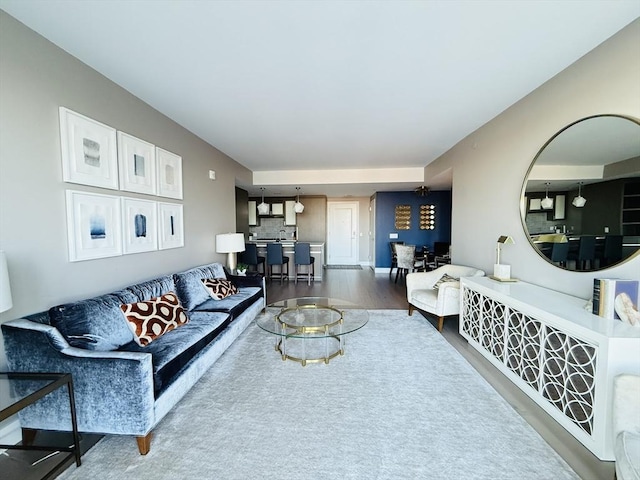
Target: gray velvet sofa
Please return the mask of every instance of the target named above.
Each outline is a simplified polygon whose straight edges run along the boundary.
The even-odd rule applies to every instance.
[[[228,277],[238,288],[238,293],[221,300],[214,300],[203,286],[202,279],[226,277],[223,267],[217,263],[202,266],[134,285],[105,295],[54,307],[47,311],[4,323],[2,329],[9,369],[16,372],[64,372],[73,374],[78,426],[80,432],[129,435],[136,436],[141,455],[150,450],[151,431],[266,306],[263,276]],[[136,342],[121,310],[121,305],[151,300],[169,292],[175,292],[188,318],[188,322],[165,334],[143,347]],[[70,416],[67,395],[61,391],[50,394],[37,404],[21,412],[20,421],[24,438],[38,430],[70,430]]]

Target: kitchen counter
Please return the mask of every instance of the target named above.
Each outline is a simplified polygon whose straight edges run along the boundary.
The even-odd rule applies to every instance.
[[[292,240],[284,240],[279,242],[275,239],[260,239],[248,242],[257,246],[259,256],[267,257],[267,243],[281,243],[283,247],[283,254],[289,258],[289,280],[295,280],[294,248],[296,241]],[[322,281],[323,277],[324,255],[324,242],[318,241],[309,241],[303,243],[309,243],[311,248],[311,256],[315,258],[314,281]],[[302,266],[301,272],[306,271]]]

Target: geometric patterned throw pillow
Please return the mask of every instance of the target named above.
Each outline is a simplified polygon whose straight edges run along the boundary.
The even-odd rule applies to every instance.
[[[460,280],[447,274],[444,274],[436,283],[433,288],[437,290],[442,283],[449,282],[457,282]]]
[[[225,279],[219,278],[214,278],[212,279],[203,279],[201,280],[204,286],[214,300],[221,300],[229,296],[237,294],[238,290],[236,286],[230,281]]]
[[[183,309],[176,294],[173,291],[159,297],[152,298],[151,300],[129,304],[125,304],[120,306],[127,322],[134,335],[134,339],[139,345],[144,347],[164,334],[188,322],[188,318]]]

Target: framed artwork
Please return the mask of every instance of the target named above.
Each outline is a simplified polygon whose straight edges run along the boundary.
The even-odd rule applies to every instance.
[[[179,199],[183,199],[182,178],[182,157],[157,147],[156,152],[158,171],[158,195],[164,197]]]
[[[153,251],[158,249],[157,234],[157,203],[153,201],[129,198],[122,198],[123,243],[123,254],[129,254]]]
[[[158,241],[159,249],[161,250],[182,247],[184,246],[183,207],[182,204],[166,203],[158,203],[158,220],[159,224]]]
[[[155,195],[157,191],[156,169],[155,146],[147,142],[120,131],[117,132],[118,148],[118,162],[119,168],[120,190],[144,194]]]
[[[118,190],[118,175],[116,133],[115,129],[72,111],[64,107],[59,107],[60,133],[63,175],[62,181]]]
[[[66,190],[66,197],[68,240],[69,259],[72,262],[122,255],[121,216],[120,197],[76,191]]]

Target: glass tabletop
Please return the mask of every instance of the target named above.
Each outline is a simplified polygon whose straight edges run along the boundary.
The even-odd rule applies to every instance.
[[[51,391],[64,383],[65,374],[49,374],[27,373],[0,373],[0,374],[0,412],[3,418],[10,413],[5,410],[17,404],[31,395],[44,390]]]
[[[260,328],[272,334],[290,337],[333,337],[347,334],[362,328],[368,321],[368,311],[362,307],[344,300],[325,297],[303,297],[283,300],[268,305],[267,315],[259,317],[256,322]]]

